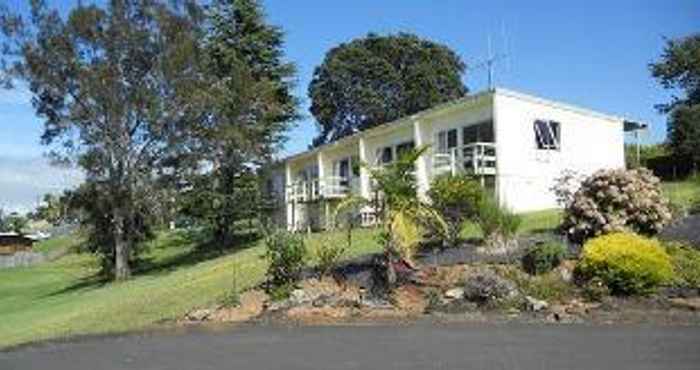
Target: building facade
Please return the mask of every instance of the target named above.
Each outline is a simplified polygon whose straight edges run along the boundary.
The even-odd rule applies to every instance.
[[[404,151],[414,147],[428,146],[426,153],[417,161],[415,170],[419,197],[425,198],[432,179],[436,176],[447,173],[467,173],[476,177],[495,194],[501,204],[516,212],[524,212],[556,208],[558,204],[551,188],[566,169],[584,176],[600,169],[624,168],[624,129],[630,120],[509,90],[497,88],[441,105],[399,120],[372,128],[282,160],[273,166],[267,181],[268,191],[275,195],[279,211],[275,218],[276,223],[291,230],[322,229],[328,224],[334,204],[352,193],[369,199],[374,195],[367,166],[380,166],[393,161]],[[373,210],[366,209],[361,212],[364,224],[372,223]]]

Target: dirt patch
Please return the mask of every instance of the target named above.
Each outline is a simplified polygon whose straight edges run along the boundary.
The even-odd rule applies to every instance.
[[[348,307],[324,307],[302,306],[290,308],[286,313],[287,318],[290,319],[307,323],[332,323],[340,320],[344,320],[353,316],[353,309]]]
[[[236,307],[222,307],[211,314],[208,318],[209,321],[226,322],[244,322],[258,316],[263,312],[268,296],[263,291],[257,290],[252,290],[242,294],[240,298],[240,305]]]
[[[402,311],[408,315],[419,315],[425,312],[427,305],[424,292],[418,287],[414,285],[405,285],[396,289],[393,294],[393,303],[397,310]]]

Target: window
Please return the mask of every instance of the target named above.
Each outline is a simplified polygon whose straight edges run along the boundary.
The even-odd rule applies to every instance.
[[[414,141],[408,141],[410,142],[405,142],[397,145],[396,148],[396,154],[398,158],[402,157],[403,155],[413,149],[415,145]]]
[[[442,131],[438,133],[437,138],[438,148],[437,146],[438,152],[444,153],[449,152],[450,149],[457,147],[458,143],[458,133],[457,129],[452,129],[450,130]]]
[[[535,134],[536,147],[540,150],[560,150],[560,123],[555,121],[536,120],[533,125]]]
[[[348,157],[334,162],[333,171],[335,176],[340,178],[338,184],[341,186],[348,186],[349,184],[350,175],[351,167],[350,158]]]
[[[465,145],[478,142],[494,142],[494,137],[492,121],[488,121],[479,124],[467,126],[463,128],[463,144]]]
[[[380,149],[379,148],[379,153],[378,157],[380,165],[381,164],[387,164],[392,162],[393,160],[393,154],[392,147],[385,147]]]

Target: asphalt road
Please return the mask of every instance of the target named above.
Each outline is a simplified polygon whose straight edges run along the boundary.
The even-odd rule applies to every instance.
[[[218,369],[427,369],[635,369],[700,369],[700,327],[598,327],[578,325],[428,325],[416,324],[408,326],[303,327],[287,328],[261,326],[222,329],[217,331],[199,329],[120,336],[85,338],[67,342],[42,344],[0,353],[0,369],[102,370],[121,369],[172,369],[195,370]]]

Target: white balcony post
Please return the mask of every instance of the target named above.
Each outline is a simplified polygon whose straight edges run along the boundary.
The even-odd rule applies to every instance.
[[[319,151],[317,154],[318,179],[318,192],[319,196],[323,196],[325,191],[327,191],[328,186],[325,182],[326,178],[325,173],[324,159],[322,151]]]
[[[295,211],[293,202],[295,202],[295,197],[293,184],[292,179],[291,167],[288,161],[285,164],[285,193],[286,207],[287,229],[290,231],[294,231],[295,227],[295,218],[294,211]]]
[[[367,199],[371,199],[371,191],[370,176],[368,168],[366,167],[369,163],[368,159],[366,143],[363,137],[359,137],[359,149],[360,171],[360,194],[363,198]]]
[[[423,155],[417,159],[416,165],[416,171],[417,191],[419,199],[423,200],[427,200],[427,192],[429,188],[428,169],[428,165],[429,155]],[[414,139],[415,145],[419,148],[429,143],[429,141],[426,137],[426,133],[424,132],[420,121],[414,121],[413,125],[414,131]]]

